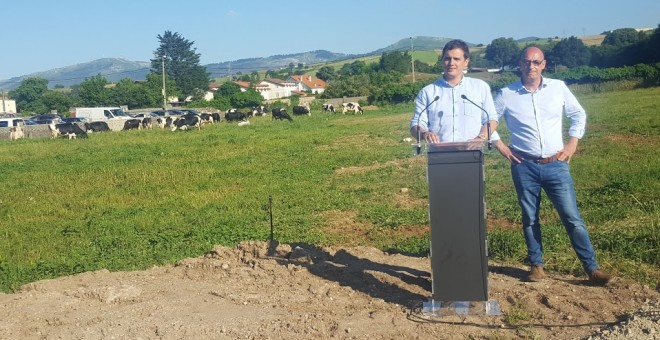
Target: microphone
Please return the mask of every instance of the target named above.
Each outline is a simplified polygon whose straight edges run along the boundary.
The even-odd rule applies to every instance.
[[[417,126],[417,137],[416,154],[420,156],[421,150],[421,128],[419,125],[419,121],[423,113],[434,103],[440,99],[440,96],[436,96],[429,104],[427,104],[425,108],[419,113],[416,124]]]
[[[490,117],[488,112],[482,107],[473,101],[468,98],[465,94],[462,94],[461,97],[462,99],[466,100],[487,114],[487,134],[488,150],[492,150],[491,133]]]

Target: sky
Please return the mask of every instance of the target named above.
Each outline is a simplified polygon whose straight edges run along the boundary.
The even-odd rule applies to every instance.
[[[202,65],[243,59],[320,50],[349,54],[367,53],[387,46],[403,39],[418,36],[430,36],[462,39],[470,43],[487,45],[495,38],[555,37],[588,36],[619,28],[656,28],[660,22],[660,0],[598,1],[570,0],[535,1],[485,0],[463,1],[427,0],[288,0],[284,1],[262,0],[113,0],[107,1],[85,0],[3,0],[0,6],[0,20],[2,48],[0,55],[0,80],[87,62],[102,58],[122,58],[134,61],[150,61],[159,45],[158,36],[170,31],[192,42]]]

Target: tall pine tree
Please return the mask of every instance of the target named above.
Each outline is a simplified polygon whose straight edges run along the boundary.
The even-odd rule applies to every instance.
[[[164,35],[157,35],[160,45],[154,53],[154,59],[151,60],[152,73],[162,75],[163,59],[165,64],[165,72],[166,78],[172,78],[179,93],[172,93],[168,90],[166,95],[180,95],[182,100],[190,96],[196,99],[201,97],[208,89],[210,81],[210,76],[205,67],[200,65],[200,54],[196,53],[196,48],[192,48],[194,43],[184,38],[178,33],[173,33],[170,31],[165,31]]]

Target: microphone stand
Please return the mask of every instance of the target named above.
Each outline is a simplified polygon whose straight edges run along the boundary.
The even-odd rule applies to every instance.
[[[421,153],[421,127],[419,124],[420,119],[423,113],[428,110],[429,107],[434,103],[439,100],[440,96],[436,96],[429,104],[427,104],[425,108],[421,111],[420,112],[417,118],[416,126],[417,128],[417,138],[416,151],[416,155],[420,155]],[[428,117],[428,112],[427,115]]]
[[[482,107],[473,101],[468,98],[465,94],[462,94],[461,97],[462,99],[466,100],[481,110],[486,113],[487,117],[487,124],[486,122],[487,128],[487,140],[488,150],[492,150],[491,131],[490,116],[488,112]]]

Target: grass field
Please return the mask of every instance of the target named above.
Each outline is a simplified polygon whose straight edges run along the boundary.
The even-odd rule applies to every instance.
[[[428,251],[427,193],[424,157],[413,157],[407,128],[412,111],[412,104],[365,111],[363,116],[325,114],[314,111],[311,117],[296,117],[293,123],[258,116],[246,127],[225,123],[205,126],[201,131],[146,130],[92,134],[87,140],[39,139],[0,142],[0,226],[0,290],[8,292],[27,282],[103,268],[114,270],[140,269],[206,253],[216,244],[232,245],[246,239],[267,239],[270,233],[269,196],[272,200],[275,239],[281,242],[303,242],[320,245],[367,245],[390,251],[425,255]],[[579,96],[589,115],[588,131],[572,164],[580,206],[586,220],[602,267],[619,275],[654,285],[660,280],[660,240],[658,206],[660,167],[660,129],[658,118],[660,88]],[[485,157],[490,257],[499,261],[522,262],[526,252],[519,228],[520,216],[506,161],[494,152]],[[582,272],[556,215],[545,200],[543,215],[547,266],[553,269],[578,274]]]

